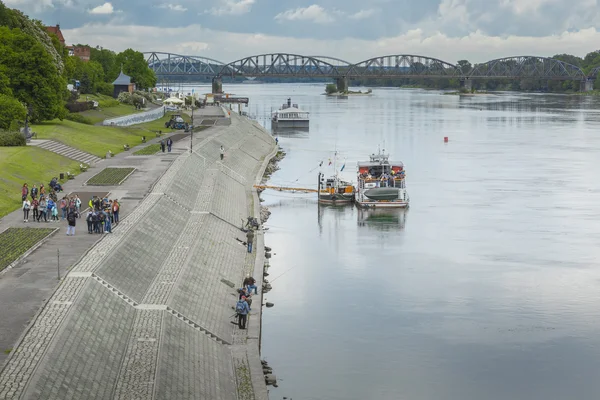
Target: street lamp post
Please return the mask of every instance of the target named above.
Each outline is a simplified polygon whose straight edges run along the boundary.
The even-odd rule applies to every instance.
[[[192,153],[192,149],[193,143],[192,141],[193,137],[194,117],[194,108],[195,102],[194,93],[194,89],[192,89],[192,111],[191,116],[190,135],[190,153]]]

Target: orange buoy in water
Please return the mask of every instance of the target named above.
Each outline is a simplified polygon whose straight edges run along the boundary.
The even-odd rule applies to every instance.
[[[447,143],[448,143],[448,137],[444,137],[444,142]]]

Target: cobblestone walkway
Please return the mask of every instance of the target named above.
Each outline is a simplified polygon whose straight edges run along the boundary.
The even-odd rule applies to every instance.
[[[250,380],[249,365],[259,362],[255,347],[251,360],[239,351],[246,334],[230,323],[237,294],[226,282],[239,285],[246,273],[253,270],[254,255],[249,256],[240,242],[245,240],[245,234],[239,230],[242,219],[254,212],[252,186],[265,158],[272,153],[275,143],[269,135],[244,118],[232,114],[230,126],[216,126],[209,137],[194,145],[194,152],[180,154],[143,202],[121,223],[115,233],[104,238],[74,266],[23,337],[0,374],[0,399],[211,399],[264,398],[267,389],[258,380]],[[221,144],[227,149],[224,161],[217,160]],[[259,323],[250,316],[250,325]],[[236,355],[231,350],[235,341]]]

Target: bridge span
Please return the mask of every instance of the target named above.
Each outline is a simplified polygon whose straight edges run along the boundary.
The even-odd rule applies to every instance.
[[[252,79],[261,77],[294,78],[331,78],[336,80],[340,90],[346,90],[350,79],[369,78],[399,79],[403,78],[434,79],[451,78],[460,80],[466,88],[470,88],[474,80],[497,79],[530,79],[556,81],[580,81],[582,90],[591,90],[595,79],[600,71],[600,67],[593,70],[587,76],[580,67],[552,58],[536,56],[516,56],[497,59],[473,65],[469,71],[463,71],[458,65],[432,57],[418,55],[400,54],[375,57],[355,63],[328,56],[308,56],[296,54],[277,53],[254,55],[226,63],[203,56],[191,56],[160,52],[144,53],[150,68],[160,77],[198,76],[213,79],[213,92],[220,93],[222,88],[222,77],[243,77]]]

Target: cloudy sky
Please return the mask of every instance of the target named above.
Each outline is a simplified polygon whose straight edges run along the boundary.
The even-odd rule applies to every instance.
[[[568,53],[582,56],[591,51],[600,49],[600,0],[310,0],[114,0],[107,2],[103,0],[3,0],[8,6],[17,8],[49,25],[60,24],[68,43],[84,43],[98,45],[118,51],[131,47],[141,51],[167,51],[180,54],[205,56],[224,61],[231,61],[251,55],[278,52],[312,55],[329,55],[356,62],[375,56],[391,54],[418,54],[442,59],[454,63],[460,59],[481,62],[500,57],[518,55],[550,56],[559,53]]]

